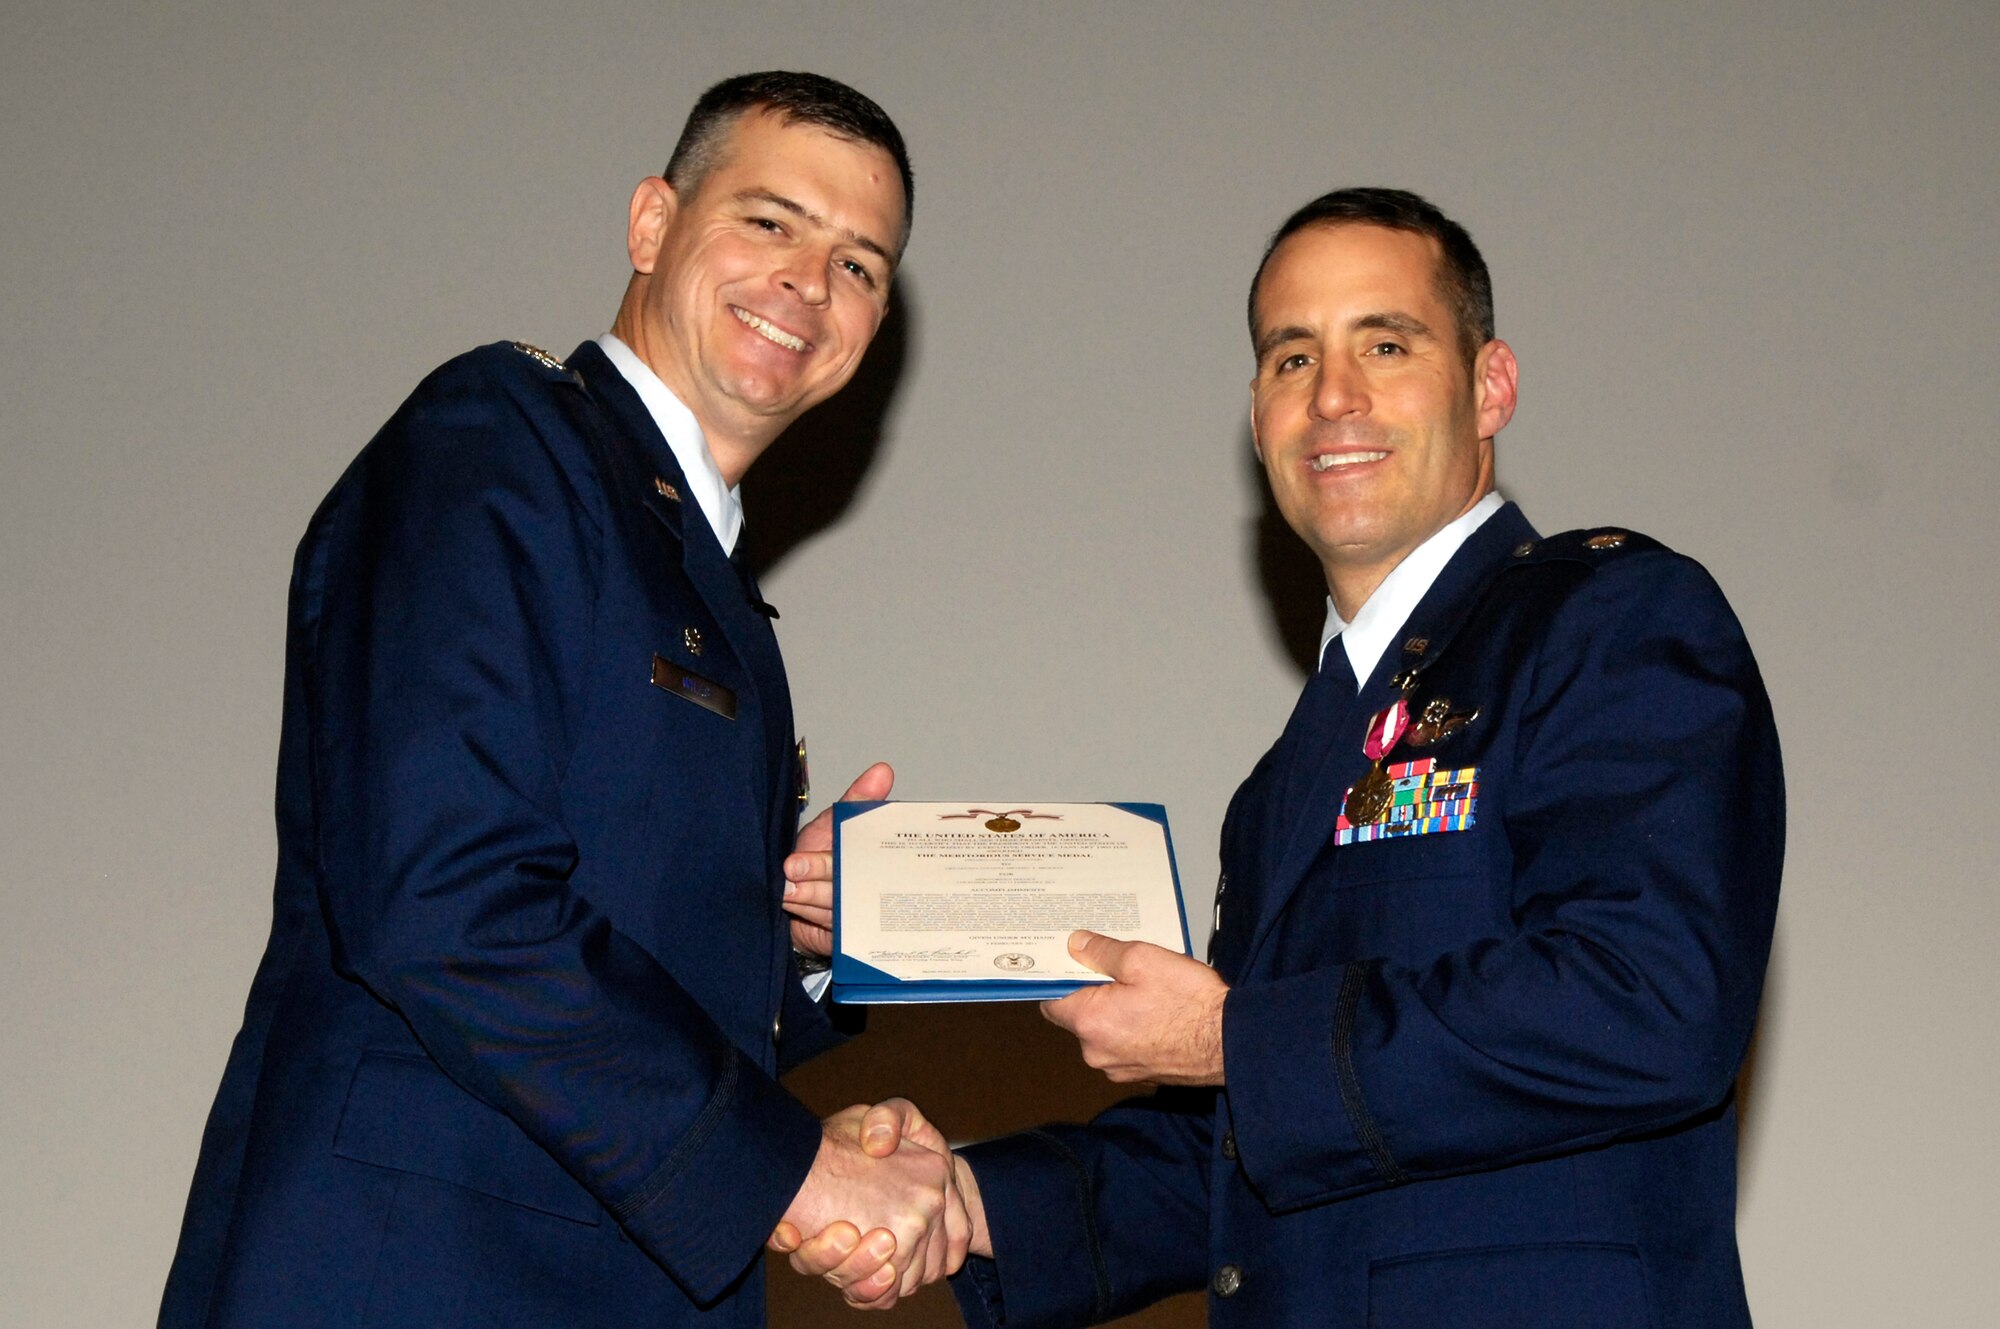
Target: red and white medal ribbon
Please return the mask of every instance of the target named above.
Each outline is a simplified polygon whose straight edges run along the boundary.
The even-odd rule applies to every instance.
[[[1394,703],[1371,718],[1363,752],[1372,761],[1379,763],[1393,750],[1409,726],[1410,714],[1406,699],[1398,698]]]

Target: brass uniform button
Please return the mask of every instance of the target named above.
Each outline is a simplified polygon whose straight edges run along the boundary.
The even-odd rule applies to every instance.
[[[781,1041],[782,1033],[782,1009],[774,1014],[771,1026],[771,1039],[774,1046]]]
[[[697,628],[690,626],[684,628],[683,637],[685,647],[692,655],[699,656],[703,653],[703,636]]]
[[[1594,551],[1607,551],[1619,549],[1627,542],[1627,536],[1622,532],[1607,532],[1590,537],[1585,541],[1586,547]]]
[[[1226,1298],[1234,1296],[1241,1288],[1243,1281],[1243,1273],[1239,1266],[1232,1264],[1224,1264],[1216,1272],[1212,1280],[1212,1289],[1217,1297]]]
[[[1517,558],[1527,557],[1534,552],[1536,546],[1534,541],[1526,541],[1517,545],[1513,550],[1513,556]]]
[[[1235,1161],[1238,1157],[1238,1151],[1233,1130],[1225,1132],[1221,1145],[1221,1153],[1226,1160]]]

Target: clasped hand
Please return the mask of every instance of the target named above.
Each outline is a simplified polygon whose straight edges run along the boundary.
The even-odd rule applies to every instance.
[[[908,1100],[892,1099],[874,1107],[856,1105],[825,1119],[820,1150],[806,1182],[770,1238],[771,1249],[789,1253],[794,1270],[825,1277],[857,1308],[887,1309],[918,1288],[958,1271],[975,1236],[961,1181],[971,1174],[951,1153],[943,1137]]]

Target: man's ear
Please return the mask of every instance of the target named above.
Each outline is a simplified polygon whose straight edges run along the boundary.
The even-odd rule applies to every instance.
[[[1518,364],[1510,347],[1503,341],[1496,339],[1487,342],[1477,355],[1473,368],[1478,438],[1492,439],[1510,422],[1516,406],[1518,383]]]
[[[630,203],[628,223],[628,253],[634,272],[651,274],[657,263],[667,230],[677,210],[678,200],[672,186],[664,178],[653,176],[641,181],[635,190]]]
[[[1249,415],[1249,422],[1252,439],[1253,451],[1261,465],[1264,461],[1258,429],[1255,395],[1255,380],[1251,386],[1251,399]]]

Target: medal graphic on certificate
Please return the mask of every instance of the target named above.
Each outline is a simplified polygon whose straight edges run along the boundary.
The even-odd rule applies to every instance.
[[[983,823],[986,829],[998,833],[1011,833],[1021,829],[1022,821],[1015,818],[1050,820],[1061,820],[1060,815],[1039,813],[1029,809],[1012,809],[1002,812],[979,808],[971,808],[961,813],[939,814],[939,820],[949,820],[989,818]]]

